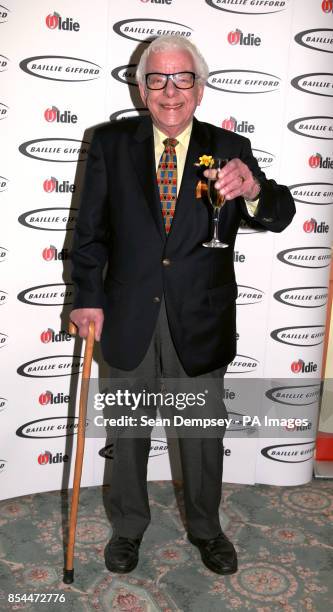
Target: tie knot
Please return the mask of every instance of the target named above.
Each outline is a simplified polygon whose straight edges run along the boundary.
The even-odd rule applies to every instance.
[[[164,145],[166,149],[169,148],[175,148],[179,141],[174,138],[166,138],[163,142]]]

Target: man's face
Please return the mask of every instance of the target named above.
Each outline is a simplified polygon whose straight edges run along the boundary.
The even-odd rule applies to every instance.
[[[160,90],[148,90],[145,85],[139,84],[139,88],[142,100],[149,110],[151,114],[154,124],[164,133],[170,137],[176,137],[190,124],[196,108],[200,103],[203,95],[204,86],[199,84],[195,81],[194,87],[190,89],[177,89],[170,78],[165,88]],[[146,73],[157,72],[169,74],[187,71],[195,72],[193,61],[191,56],[187,51],[172,50],[165,52],[151,53],[148,59],[146,67]]]

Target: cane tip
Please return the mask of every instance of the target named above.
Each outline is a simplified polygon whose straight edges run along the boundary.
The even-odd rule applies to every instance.
[[[64,569],[64,571],[63,582],[66,584],[70,584],[74,582],[74,569]]]

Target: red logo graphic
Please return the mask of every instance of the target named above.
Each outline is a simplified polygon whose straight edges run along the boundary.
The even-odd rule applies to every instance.
[[[39,454],[38,459],[37,458],[39,465],[45,465],[49,463],[50,462],[51,454],[49,451],[45,451],[44,454]]]
[[[49,328],[47,330],[42,332],[40,336],[41,342],[45,343],[49,343],[52,339],[54,332],[55,331]]]
[[[50,246],[43,249],[42,256],[45,261],[51,261],[55,258],[56,252],[56,247],[51,245]]]
[[[310,220],[306,220],[303,224],[303,228],[306,233],[310,233],[314,231],[316,224],[316,220],[312,218]]]
[[[228,42],[233,45],[238,44],[240,40],[241,32],[239,29],[234,30],[236,31],[232,31],[228,33],[227,38]]]
[[[331,0],[323,0],[322,5],[321,4],[323,12],[326,13],[333,12],[333,1]]]
[[[300,373],[302,370],[303,365],[304,367],[304,361],[300,359],[297,361],[292,362],[291,367],[291,371],[294,373]]]
[[[39,396],[38,400],[41,405],[45,405],[51,402],[52,394],[50,391],[46,391],[45,393],[41,393]]]
[[[57,181],[58,180],[54,177],[49,178],[51,179],[46,179],[43,183],[43,188],[45,192],[50,193],[54,191],[56,187]]]
[[[223,128],[230,131],[235,131],[236,120],[235,118],[230,116],[229,119],[224,119],[222,122],[222,128]]]
[[[308,161],[310,167],[313,168],[318,168],[320,165],[322,158],[322,156],[318,153],[315,154],[311,156],[310,157]]]
[[[59,20],[61,19],[60,15],[57,13],[55,12],[52,14],[47,15],[46,19],[45,19],[47,27],[50,29],[55,29],[57,28],[59,24]]]
[[[59,113],[59,109],[57,107],[53,106],[51,108],[47,108],[44,113],[44,117],[47,122],[54,122],[57,118],[57,113]]]

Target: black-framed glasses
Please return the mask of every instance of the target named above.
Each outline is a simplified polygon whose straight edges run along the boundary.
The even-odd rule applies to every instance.
[[[194,72],[186,71],[184,72],[179,72],[170,74],[162,73],[149,73],[145,75],[146,85],[148,89],[153,90],[160,90],[165,88],[170,78],[177,89],[189,89],[193,87],[195,82],[196,76]]]

